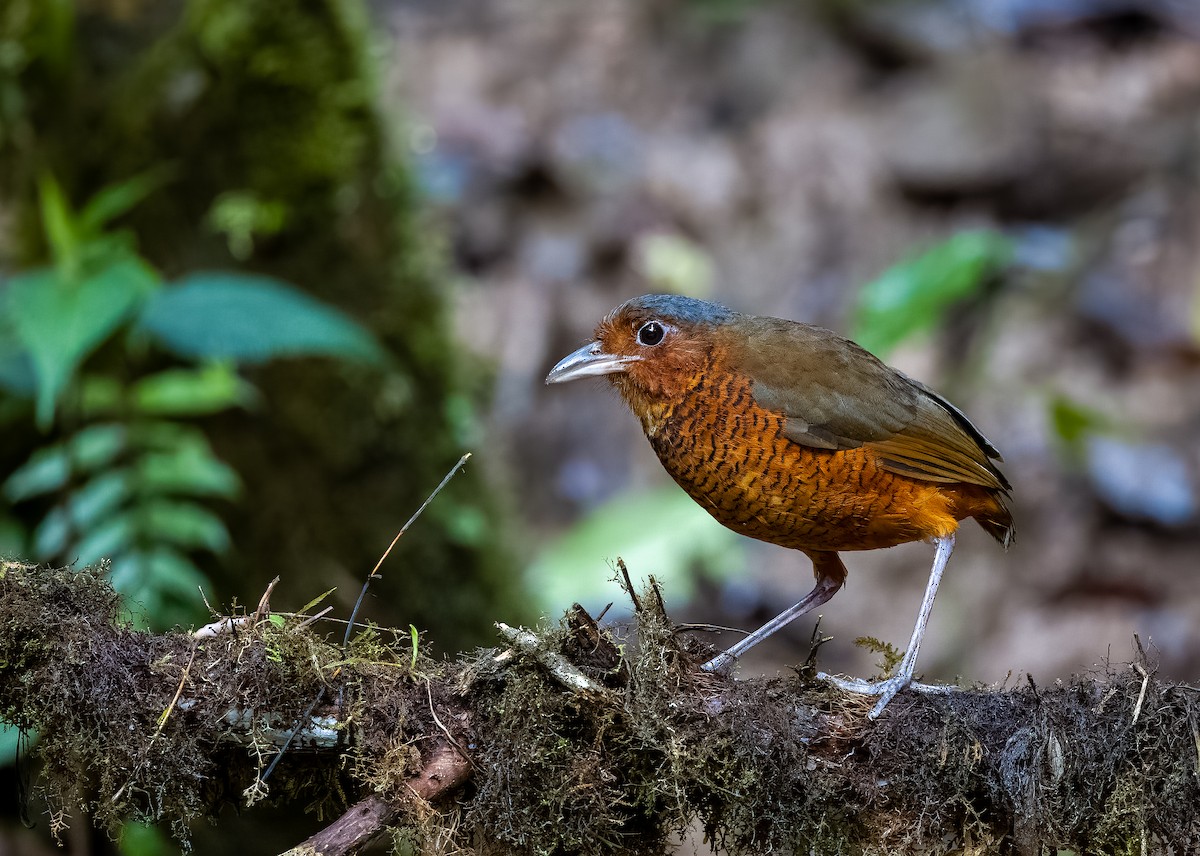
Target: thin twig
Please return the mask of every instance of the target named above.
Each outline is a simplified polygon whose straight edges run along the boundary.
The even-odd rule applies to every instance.
[[[377,572],[399,540],[425,509],[452,478],[465,464],[472,454],[468,452],[461,457],[432,492],[399,531],[368,575],[352,610],[343,642],[343,654],[348,645],[356,617],[372,580],[377,578]]]
[[[1141,687],[1133,713],[1131,725],[1138,721],[1147,689],[1150,675],[1139,663],[1134,663],[1131,667],[1142,675],[1143,679]]]
[[[313,712],[324,696],[326,689],[323,685],[314,699],[302,717],[296,721],[283,745],[261,776],[257,780],[253,787],[258,788],[264,785],[301,729],[300,723],[311,721]]]
[[[149,742],[143,750],[140,758],[129,778],[112,796],[111,801],[117,802],[125,790],[133,781],[144,764],[150,750],[162,732],[165,725],[177,705],[190,673],[196,655],[196,646],[193,644],[189,660],[183,671],[177,688],[169,704],[160,716],[157,727]]]
[[[430,680],[426,678],[427,697],[430,712],[434,722],[463,758],[469,763],[473,770],[478,771],[478,767],[457,738],[451,732],[442,722],[435,712],[432,696],[431,684]]]
[[[293,628],[294,631],[298,631],[319,620],[320,620],[335,608],[331,605],[307,618]]]
[[[270,613],[270,598],[273,591],[276,586],[280,581],[280,577],[276,576],[268,585],[261,598],[256,609],[251,617],[256,621]]]
[[[623,576],[626,590],[634,606],[635,612],[640,613],[642,609],[642,606],[632,582],[628,569],[623,559],[618,556],[617,565],[619,570]]]
[[[515,647],[534,656],[548,669],[553,677],[566,687],[576,692],[593,694],[601,697],[610,695],[605,688],[587,676],[560,654],[541,647],[538,637],[529,630],[515,628],[498,621],[495,626],[506,640]],[[504,652],[493,659],[498,663],[504,662],[512,656],[508,652]]]
[[[687,632],[726,632],[739,633],[743,635],[749,635],[750,631],[741,628],[719,625],[708,623],[682,623],[672,626],[672,634]]]
[[[462,467],[473,453],[468,452],[462,456],[399,531],[377,562],[365,581],[347,622],[346,632],[344,636],[342,653],[345,658],[357,615],[372,580],[377,578],[377,572],[399,540],[450,480]],[[323,685],[317,695],[302,718],[296,724],[283,746],[265,771],[256,782],[256,787],[263,785],[275,769],[300,729],[300,722],[310,720],[313,712],[324,696],[326,689]],[[315,620],[324,614],[323,610],[310,620]],[[269,587],[267,595],[271,592]]]

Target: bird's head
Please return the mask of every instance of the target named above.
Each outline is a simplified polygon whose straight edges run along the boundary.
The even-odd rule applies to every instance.
[[[593,340],[560,361],[547,376],[546,383],[559,383],[585,377],[606,375],[635,411],[668,400],[687,389],[708,359],[715,345],[714,332],[737,317],[736,313],[718,304],[676,295],[646,295],[628,301],[614,309],[596,328]]]

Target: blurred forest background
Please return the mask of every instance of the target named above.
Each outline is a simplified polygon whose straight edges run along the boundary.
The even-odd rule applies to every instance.
[[[1004,453],[1014,492],[1019,540],[1007,555],[973,527],[964,529],[927,636],[920,669],[932,680],[1045,681],[1129,657],[1134,633],[1153,648],[1163,674],[1186,680],[1200,675],[1200,9],[1174,0],[556,0],[6,0],[0,6],[0,554],[83,566],[106,557],[138,623],[156,629],[208,620],[198,587],[216,608],[255,602],[276,574],[275,609],[296,609],[326,590],[342,618],[388,540],[463,451],[476,457],[404,539],[372,589],[366,617],[394,627],[418,626],[442,653],[492,642],[491,622],[555,617],[576,599],[595,609],[618,597],[609,565],[622,555],[635,575],[664,578],[677,617],[752,629],[811,587],[805,557],[725,532],[668,481],[631,416],[601,382],[546,389],[542,378],[616,303],[646,291],[677,291],[721,301],[740,311],[806,320],[847,333],[957,402]],[[866,675],[877,658],[853,638],[907,639],[932,555],[920,545],[846,556],[850,583],[823,611],[824,668]],[[196,852],[277,853],[320,823],[260,809],[235,817],[231,807],[216,828],[194,830]],[[17,822],[19,770],[4,767],[0,853],[58,852]],[[802,621],[745,661],[743,672],[778,670],[805,658],[812,621]],[[131,855],[174,852],[162,833],[132,824],[118,849]],[[80,819],[66,843],[70,853],[115,852]]]

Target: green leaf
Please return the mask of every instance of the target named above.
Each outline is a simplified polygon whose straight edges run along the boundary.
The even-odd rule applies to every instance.
[[[1057,440],[1061,451],[1071,464],[1078,465],[1084,460],[1087,440],[1094,435],[1111,433],[1115,430],[1111,419],[1101,412],[1086,406],[1062,394],[1053,394],[1047,400],[1048,417],[1054,436]]]
[[[34,557],[43,560],[49,560],[62,555],[66,549],[73,531],[67,512],[62,506],[53,509],[45,515],[34,530],[32,548]]]
[[[141,605],[145,613],[140,624],[148,628],[164,628],[194,618],[192,606],[198,606],[201,599],[199,592],[210,588],[209,581],[186,555],[170,547],[159,546],[149,549],[134,549],[112,561],[109,579],[116,590],[123,595],[128,603]]]
[[[11,501],[16,502],[62,489],[74,474],[87,474],[109,464],[126,448],[127,434],[124,425],[106,423],[90,426],[78,432],[67,441],[37,450],[26,463],[13,472],[3,485],[4,496]]]
[[[330,595],[337,590],[335,587],[324,592],[311,600],[299,609],[297,610],[297,614],[305,614],[323,601]]]
[[[171,493],[232,499],[239,493],[241,482],[235,470],[212,455],[207,449],[188,444],[170,452],[151,452],[144,455],[138,460],[136,467],[138,485],[145,491],[158,494]]]
[[[257,400],[257,392],[253,386],[239,377],[231,365],[224,363],[212,363],[198,369],[171,369],[154,374],[138,382],[132,389],[132,402],[141,413],[164,416],[193,416],[213,414],[236,406],[248,406]]]
[[[142,449],[152,449],[171,452],[176,452],[185,448],[193,448],[211,453],[211,446],[207,437],[202,430],[193,425],[167,421],[154,421],[150,422],[139,422],[130,426],[130,446]]]
[[[633,573],[640,575],[655,574],[673,597],[687,598],[693,588],[693,570],[697,568],[713,576],[728,576],[740,567],[739,537],[715,521],[679,488],[673,486],[634,495],[622,495],[597,509],[547,548],[528,571],[529,589],[537,594],[539,608],[547,612],[563,611],[573,601],[600,603],[612,599],[611,573],[606,565],[621,556]]]
[[[146,172],[100,190],[86,203],[78,217],[80,232],[86,236],[98,235],[106,225],[118,217],[126,213],[154,192],[163,186],[168,176],[168,170],[163,167]]]
[[[60,185],[54,177],[48,173],[40,176],[38,182],[43,227],[55,261],[67,279],[73,278],[78,268],[78,261],[80,240],[72,212]]]
[[[36,378],[30,356],[18,340],[8,312],[8,298],[7,291],[10,283],[0,273],[0,388],[22,398],[33,397],[36,391]]]
[[[126,258],[109,265],[78,283],[72,282],[52,270],[38,270],[14,278],[6,292],[8,313],[17,336],[31,355],[37,377],[37,423],[43,429],[49,428],[57,399],[84,358],[111,334],[145,297],[155,289],[156,278],[152,270],[135,258]]]
[[[67,504],[71,521],[77,531],[87,531],[122,505],[131,497],[131,473],[126,469],[106,471],[98,475],[71,496]]]
[[[971,231],[958,234],[920,255],[902,262],[886,271],[862,289],[851,338],[879,357],[883,357],[902,341],[915,334],[935,327],[948,309],[956,303],[978,292],[994,274],[1007,264],[1011,256],[1011,242],[1001,234],[988,231]]]
[[[167,542],[186,549],[206,549],[219,554],[229,548],[229,534],[224,524],[217,515],[202,506],[189,502],[160,499],[143,504],[138,510],[145,536],[151,540]]]
[[[211,206],[207,219],[210,226],[214,231],[225,234],[231,255],[240,261],[249,257],[253,251],[255,238],[259,235],[266,236],[277,234],[286,224],[288,208],[284,202],[263,199],[250,191],[228,191],[218,196]]]
[[[37,386],[35,373],[32,362],[26,352],[13,349],[0,355],[0,388],[12,395],[23,398],[31,397],[35,394]]]
[[[35,531],[34,544],[36,555],[44,560],[67,554],[72,535],[85,545],[78,555],[88,555],[88,560],[83,564],[90,564],[99,558],[113,555],[120,548],[108,546],[112,538],[121,544],[126,543],[128,520],[119,520],[114,514],[130,497],[130,479],[128,470],[117,470],[99,475],[45,515]],[[87,542],[94,534],[99,538],[99,546]]]
[[[92,565],[105,558],[115,558],[126,552],[134,542],[138,532],[138,520],[133,511],[127,511],[104,520],[84,533],[72,549],[71,559],[82,565]]]
[[[139,321],[139,329],[149,334],[163,347],[187,359],[229,359],[244,363],[260,363],[286,356],[324,355],[374,363],[384,362],[385,354],[371,333],[344,314],[275,279],[229,272],[196,273],[159,292],[146,306]]]

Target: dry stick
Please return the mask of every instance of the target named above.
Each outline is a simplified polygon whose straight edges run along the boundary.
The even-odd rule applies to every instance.
[[[280,581],[280,577],[276,576],[268,585],[261,598],[255,611],[252,616],[256,621],[270,612],[270,598],[273,591],[276,586]]]
[[[326,607],[317,613],[307,618],[293,628],[293,631],[298,631],[323,618],[335,608],[331,605]]]
[[[357,852],[376,836],[414,799],[431,802],[456,788],[468,779],[471,768],[467,760],[452,745],[440,745],[422,770],[406,782],[409,798],[391,799],[375,793],[350,808],[333,824],[286,852],[290,856],[321,854],[325,856],[344,856]]]
[[[472,769],[477,771],[478,767],[458,740],[442,722],[437,715],[434,707],[430,680],[426,678],[426,685],[429,708],[432,717],[435,723],[458,752],[470,765]]]
[[[145,762],[151,748],[160,735],[166,723],[177,704],[187,681],[196,653],[196,646],[193,642],[189,661],[182,674],[173,698],[159,718],[158,724],[156,729],[129,778],[112,796],[111,801],[115,802],[119,800],[125,789],[131,784]]]
[[[542,648],[539,638],[531,631],[521,628],[514,628],[502,622],[494,624],[499,632],[513,647],[533,656],[547,668],[551,674],[559,683],[577,693],[586,693],[601,697],[611,695],[605,687],[588,677],[561,654]],[[504,652],[494,658],[494,662],[501,663],[509,659],[508,652]]]
[[[636,613],[640,613],[643,609],[632,582],[629,572],[623,559],[618,556],[617,563],[618,568],[624,579],[627,592],[634,606]]]
[[[473,453],[468,452],[462,456],[395,536],[368,576],[350,615],[343,641],[343,659],[345,659],[351,634],[354,627],[356,617],[372,580],[377,578],[376,574],[379,569],[399,540],[456,473],[460,470]],[[295,736],[300,730],[300,722],[310,720],[313,712],[324,696],[326,689],[323,685],[317,696],[310,705],[302,719],[298,720],[281,749],[258,780],[256,786],[263,786],[286,752]]]
[[[1132,724],[1136,724],[1139,718],[1145,697],[1149,679],[1149,674],[1140,664],[1134,663],[1131,667],[1141,674],[1143,678],[1140,690],[1132,716]]]

